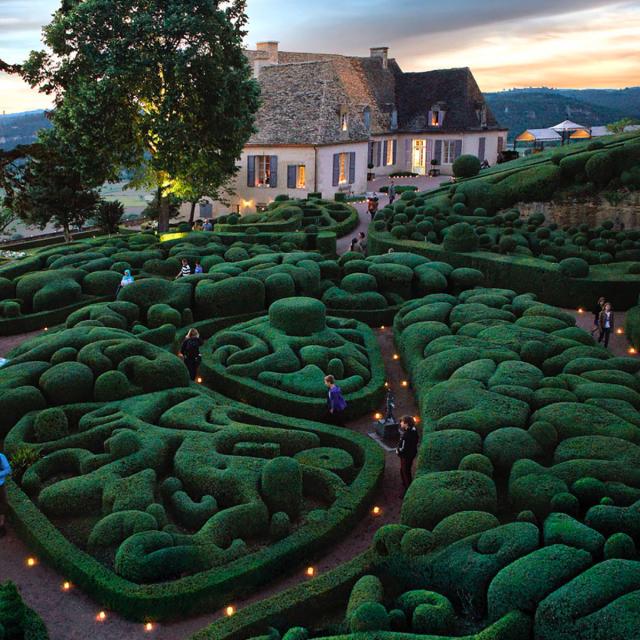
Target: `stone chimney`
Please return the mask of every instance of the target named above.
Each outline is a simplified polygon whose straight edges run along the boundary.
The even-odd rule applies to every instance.
[[[388,55],[389,47],[376,47],[370,49],[370,58],[379,58],[381,61],[383,70],[388,68]]]
[[[276,41],[266,41],[264,42],[260,42],[256,44],[257,51],[263,51],[267,52],[268,56],[268,63],[276,65],[278,64],[278,47],[279,43]]]

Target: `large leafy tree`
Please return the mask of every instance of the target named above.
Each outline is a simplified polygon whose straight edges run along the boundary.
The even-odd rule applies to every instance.
[[[186,184],[196,183],[198,193],[213,194],[236,172],[236,161],[253,130],[254,114],[259,104],[259,91],[241,47],[246,25],[245,0],[64,0],[43,34],[48,51],[33,52],[18,72],[33,86],[53,96],[55,108],[52,117],[57,136],[69,150],[78,170],[94,187],[106,180],[116,180],[121,169],[145,167],[144,173],[137,172],[137,183],[159,189],[162,195],[159,229],[168,228],[168,197]]]
[[[100,198],[98,191],[87,187],[81,175],[69,162],[70,155],[64,152],[52,131],[41,132],[39,144],[30,147],[18,156],[19,162],[10,162],[10,156],[2,156],[3,178],[0,183],[5,191],[4,204],[27,224],[37,226],[43,229],[50,223],[63,230],[66,242],[71,241],[71,227],[80,228],[94,213]]]

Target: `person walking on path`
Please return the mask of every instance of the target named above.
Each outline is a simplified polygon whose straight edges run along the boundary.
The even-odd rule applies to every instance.
[[[392,205],[395,199],[396,195],[395,183],[392,179],[388,188],[389,204],[390,205]]]
[[[181,266],[180,270],[176,276],[175,278],[176,280],[182,277],[185,277],[191,275],[191,268],[186,258],[183,258],[181,262]]]
[[[606,302],[600,314],[599,319],[599,324],[600,332],[598,340],[599,344],[604,338],[604,345],[607,349],[609,343],[610,335],[614,328],[614,314],[611,303]]]
[[[341,426],[343,425],[344,410],[346,409],[347,403],[342,394],[340,387],[335,383],[335,379],[333,375],[328,375],[324,377],[324,382],[328,389],[328,403],[329,421],[334,424]]]
[[[379,203],[378,198],[374,196],[374,197],[368,199],[368,212],[370,215],[372,220],[377,212]]]
[[[6,534],[5,521],[7,506],[8,502],[6,480],[11,473],[11,468],[8,460],[4,454],[0,452],[0,537],[2,537]]]
[[[600,297],[597,302],[593,308],[592,312],[594,317],[593,326],[591,333],[592,336],[599,330],[600,326],[600,315],[603,309],[603,307],[606,301],[605,297]]]
[[[400,438],[396,452],[400,459],[400,470],[404,496],[412,481],[412,465],[418,451],[418,441],[419,437],[414,418],[410,416],[404,416],[400,422]]]
[[[361,249],[358,237],[354,237],[351,241],[349,252],[353,252],[362,253],[362,249]]]
[[[368,248],[367,238],[365,233],[363,232],[359,232],[358,239],[358,243],[359,249],[363,254],[365,257],[367,256]]]
[[[196,380],[198,368],[201,361],[200,347],[202,346],[203,342],[196,328],[191,328],[188,332],[181,346],[181,350],[180,351],[192,381]]]

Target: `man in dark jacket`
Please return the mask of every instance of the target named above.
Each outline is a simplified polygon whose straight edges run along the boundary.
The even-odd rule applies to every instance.
[[[396,452],[400,459],[400,469],[403,489],[404,494],[412,482],[412,465],[418,451],[418,441],[419,437],[414,418],[410,416],[404,416],[400,422],[400,438]]]

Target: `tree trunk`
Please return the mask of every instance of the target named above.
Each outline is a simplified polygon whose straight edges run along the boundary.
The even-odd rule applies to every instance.
[[[64,238],[66,243],[70,243],[72,239],[69,226],[68,223],[64,223],[63,226],[63,230]]]
[[[190,214],[189,219],[189,223],[191,227],[193,227],[195,215],[195,211],[197,202],[193,201],[191,204]]]
[[[167,232],[169,229],[169,218],[170,214],[169,207],[169,200],[167,196],[161,195],[161,189],[159,189],[158,194],[160,198],[160,208],[158,222],[158,232]]]

